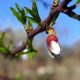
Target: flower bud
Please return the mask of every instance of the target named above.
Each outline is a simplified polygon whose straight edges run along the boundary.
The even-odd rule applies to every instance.
[[[54,36],[54,32],[51,30],[49,31],[51,31],[48,35],[46,41],[49,52],[49,55],[53,58],[58,55],[60,55],[60,46],[58,42],[58,39],[55,34]]]

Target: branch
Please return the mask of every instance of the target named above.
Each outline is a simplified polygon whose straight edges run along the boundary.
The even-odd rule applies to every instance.
[[[67,6],[67,4],[71,1],[73,0],[64,0],[60,5],[55,8],[52,8],[48,16],[43,22],[44,23],[48,26],[49,26],[51,22],[54,17],[55,14],[59,12],[66,6]],[[46,26],[42,26],[44,27],[38,27],[27,35],[29,36],[27,37],[31,38],[40,33],[46,30]]]
[[[10,53],[11,54],[14,56],[17,54],[15,53],[18,53],[25,49],[27,44],[26,42],[23,42],[22,46],[21,46],[18,48],[13,49]]]
[[[80,3],[75,3],[75,4],[69,7],[67,7],[65,8],[71,11],[76,8],[79,4]]]
[[[77,4],[75,4],[69,7],[67,7],[68,10],[72,10],[76,8],[77,6]]]
[[[66,7],[69,2],[73,0],[63,0],[63,2],[58,6],[50,10],[50,12],[48,16],[42,23],[44,23],[44,25],[42,26],[37,27],[36,29],[28,33],[28,38],[30,39],[34,38],[34,36],[46,30],[46,27],[49,26],[56,13],[61,12],[59,11],[63,11],[61,10]],[[22,46],[11,51],[12,54],[16,54],[21,51],[25,49],[27,44],[25,42]],[[45,26],[46,25],[48,26]]]
[[[76,19],[80,21],[80,15],[79,15],[72,11],[68,10],[66,11],[68,12],[62,12],[64,13],[70,17],[74,19]]]

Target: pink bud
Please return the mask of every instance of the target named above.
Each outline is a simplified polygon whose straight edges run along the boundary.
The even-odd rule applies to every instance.
[[[58,42],[58,39],[55,35],[51,34],[50,36],[49,34],[46,40],[48,46],[50,46],[52,40],[53,41]]]
[[[51,34],[53,35],[48,35],[47,39],[46,40],[47,46],[49,50],[49,54],[53,59],[54,57],[54,55],[59,55],[60,53],[60,46],[58,42],[58,39],[55,35]]]

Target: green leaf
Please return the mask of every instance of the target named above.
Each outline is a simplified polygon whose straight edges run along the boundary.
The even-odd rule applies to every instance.
[[[59,15],[59,12],[55,14],[53,20],[51,22],[50,26],[52,26],[56,23],[55,22]]]
[[[4,45],[2,40],[0,40],[0,47],[3,47]]]
[[[31,16],[35,18],[36,14],[35,12],[30,9],[26,7],[25,8],[31,15]]]
[[[32,9],[36,14],[36,18],[38,19],[39,23],[41,23],[41,19],[39,15],[38,10],[36,3],[36,0],[33,0],[33,4]]]
[[[4,52],[5,50],[5,48],[1,47],[0,48],[0,52]]]
[[[37,23],[37,24],[41,23],[41,20],[38,13],[38,10],[34,8],[32,10],[26,7],[24,8],[29,12],[32,17],[33,19],[34,17],[34,19]],[[35,7],[35,6],[34,5],[34,7]]]
[[[26,17],[32,21],[32,22],[37,23],[37,20],[36,19],[32,17],[26,16]]]
[[[3,47],[4,46],[3,37],[4,39],[4,34],[2,33],[0,36],[0,47]]]
[[[32,17],[26,16],[26,17],[30,19],[35,23],[39,24],[41,21],[40,19],[35,16],[37,16],[35,12],[30,9],[26,7],[24,8],[30,13]]]
[[[21,11],[19,6],[16,2],[15,4],[18,11],[19,13]]]
[[[6,52],[6,53],[10,51],[5,47],[0,47],[0,52]]]
[[[25,10],[24,9],[20,10],[20,13],[17,12],[14,8],[10,7],[11,11],[12,11],[14,16],[19,20],[17,21],[20,21],[23,25],[26,24],[27,18],[26,20]]]
[[[36,53],[37,52],[32,51],[34,52],[30,52],[28,53],[28,57],[32,60],[34,57]]]
[[[36,3],[36,0],[33,0],[32,10],[37,11],[38,11]]]
[[[0,37],[0,46],[1,48],[4,44],[3,45],[3,41]]]
[[[32,27],[32,22],[29,18],[28,21],[28,26]]]
[[[4,40],[4,36],[5,32],[3,32],[0,36],[0,52],[9,52],[9,50],[6,46],[5,48]]]
[[[21,13],[22,23],[25,24],[26,24],[27,19],[26,18],[25,11],[22,7]]]
[[[13,13],[13,14],[18,20],[19,21],[21,22],[22,21],[20,15],[19,14],[14,8],[10,7],[10,8]]]

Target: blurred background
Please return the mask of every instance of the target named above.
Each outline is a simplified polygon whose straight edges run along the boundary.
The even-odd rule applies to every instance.
[[[23,55],[20,59],[11,59],[4,57],[1,53],[0,56],[0,80],[80,80],[80,22],[74,19],[73,19],[62,13],[61,12],[57,20],[55,25],[53,26],[55,29],[58,35],[59,42],[61,46],[61,50],[62,60],[58,61],[56,61],[53,59],[48,55],[48,51],[46,45],[46,36],[48,36],[44,33],[41,33],[37,35],[34,39],[33,44],[34,47],[37,51],[36,55],[33,60],[30,60],[27,55]],[[7,3],[5,0],[1,0],[0,5],[0,35],[2,32],[6,32],[5,37],[5,41],[4,41],[7,46],[10,42],[11,43],[15,46],[19,44],[19,42],[24,41],[26,41],[26,33],[22,25],[17,20],[13,15],[10,9],[11,5],[13,7],[15,7],[15,2],[17,2],[20,6],[21,7],[28,6],[30,9],[32,6],[32,0],[24,0],[26,1],[20,0],[7,0]],[[53,1],[54,0],[37,0],[37,7],[38,5],[40,15],[43,21],[46,17],[47,17],[50,10],[51,5]],[[80,4],[74,11],[78,14],[80,14]],[[77,0],[73,0],[68,6],[73,5],[76,1]],[[36,25],[33,26],[36,27]],[[38,42],[37,44],[35,43]]]

